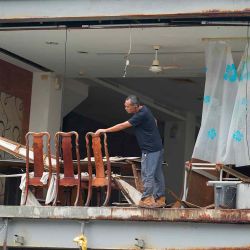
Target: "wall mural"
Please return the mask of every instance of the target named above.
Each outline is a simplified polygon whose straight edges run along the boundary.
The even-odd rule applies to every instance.
[[[0,92],[0,136],[15,141],[19,143],[21,142],[22,131],[23,109],[23,103],[21,99],[3,92]],[[0,204],[3,204],[5,180],[5,178],[0,178]],[[13,159],[14,157],[6,152],[0,151],[0,160],[7,159]]]

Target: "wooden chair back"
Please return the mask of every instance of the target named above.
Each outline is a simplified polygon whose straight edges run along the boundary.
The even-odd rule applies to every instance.
[[[50,134],[47,132],[28,132],[25,137],[26,141],[26,181],[25,194],[25,198],[24,205],[27,202],[28,190],[30,186],[37,187],[48,187],[51,178],[52,170],[51,158],[50,139]],[[48,171],[49,175],[47,184],[43,184],[40,180],[43,175],[44,171]],[[30,164],[32,157],[33,159],[34,169],[34,176],[35,177],[31,178],[29,173],[30,171]],[[32,145],[33,153],[33,157],[30,154],[30,140],[32,136],[33,141]],[[45,166],[44,161],[47,156],[48,160],[49,166],[47,170],[44,166]],[[47,144],[46,146],[47,150],[44,150],[45,142],[45,137],[46,139]]]
[[[88,196],[86,204],[88,205],[90,201],[92,193],[92,187],[107,187],[106,196],[105,200],[103,204],[105,207],[108,203],[110,198],[111,192],[111,165],[109,157],[107,142],[107,137],[106,133],[104,133],[100,135],[96,135],[96,134],[92,132],[88,132],[86,135],[86,142],[88,161],[89,176],[90,178],[89,185]],[[92,144],[92,149],[94,157],[95,167],[95,178],[92,178],[92,168],[91,155],[90,142],[89,138],[91,138]],[[104,153],[105,153],[107,169],[105,170],[104,160],[103,162],[102,143],[101,139],[102,140],[103,138]]]
[[[57,192],[57,196],[58,194],[59,187],[77,187],[76,198],[74,203],[75,207],[78,203],[80,195],[80,190],[81,174],[80,165],[79,142],[79,136],[77,132],[73,131],[69,132],[57,132],[55,135],[56,157],[56,166],[57,186],[56,184]],[[77,175],[75,178],[74,171],[75,173],[74,168],[72,152],[73,147],[72,140],[73,136],[74,138],[74,144],[76,156],[77,171]],[[62,165],[63,173],[63,177],[60,177],[60,171]],[[62,158],[63,160],[60,159],[60,152],[62,152]],[[56,198],[54,204],[55,206],[57,198]]]

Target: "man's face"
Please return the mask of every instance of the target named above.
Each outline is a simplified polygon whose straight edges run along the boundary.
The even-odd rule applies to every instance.
[[[126,100],[124,104],[126,112],[129,113],[136,113],[137,109],[138,106],[131,103],[131,102],[130,98],[129,100]]]

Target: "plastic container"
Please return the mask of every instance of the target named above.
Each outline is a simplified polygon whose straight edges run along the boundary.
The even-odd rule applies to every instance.
[[[215,208],[232,209],[234,209],[236,206],[236,200],[237,186],[234,184],[226,184],[228,185],[222,184],[224,185],[219,184],[215,184],[214,187],[214,196]]]
[[[239,209],[249,209],[250,207],[250,184],[246,183],[239,183],[241,184],[237,184],[237,188],[236,203],[236,208]]]

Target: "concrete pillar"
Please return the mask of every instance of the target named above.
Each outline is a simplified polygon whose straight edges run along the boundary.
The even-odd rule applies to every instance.
[[[42,131],[46,131],[50,133],[52,138],[51,143],[51,149],[53,153],[55,152],[54,147],[54,142],[53,138],[55,133],[60,130],[62,116],[61,118],[62,98],[62,90],[60,82],[58,82],[58,78],[52,73],[39,73],[35,72],[33,75],[32,91],[31,104],[30,116],[29,131],[33,131],[37,132]]]

